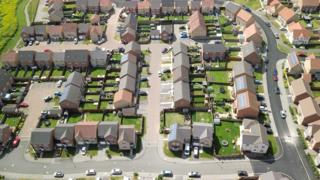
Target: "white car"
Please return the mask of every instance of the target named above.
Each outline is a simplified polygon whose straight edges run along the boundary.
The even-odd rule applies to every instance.
[[[190,144],[188,143],[185,144],[184,154],[185,156],[189,156],[190,154]]]
[[[283,110],[280,111],[281,118],[285,119],[286,117],[286,112]]]
[[[63,172],[57,171],[58,172],[54,172],[53,176],[56,178],[63,178],[64,177],[64,173]]]
[[[85,147],[83,147],[80,149],[81,155],[86,155],[87,151],[87,147],[83,146]]]
[[[62,80],[59,80],[58,82],[57,80],[56,87],[59,88],[62,86],[63,81]]]
[[[115,168],[111,170],[111,174],[114,175],[121,175],[122,174],[122,170],[117,168]]]
[[[90,170],[86,170],[85,174],[88,176],[92,176],[96,175],[96,171],[93,169],[88,169]]]

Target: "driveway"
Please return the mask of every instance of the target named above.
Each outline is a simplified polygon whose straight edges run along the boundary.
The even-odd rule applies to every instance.
[[[41,83],[35,83],[31,85],[28,93],[26,97],[25,96],[25,100],[29,105],[27,112],[28,110],[28,115],[25,122],[20,135],[21,137],[27,139],[28,141],[31,135],[31,131],[37,126],[41,112],[45,108],[49,107],[49,103],[45,103],[43,100],[44,97],[49,95],[53,95],[55,91],[57,91],[58,90],[54,82],[43,82]]]

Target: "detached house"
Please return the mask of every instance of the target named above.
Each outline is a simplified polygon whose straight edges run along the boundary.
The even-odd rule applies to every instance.
[[[137,138],[134,125],[120,125],[119,130],[118,146],[120,150],[131,150],[136,148],[137,142]]]
[[[52,53],[50,52],[36,52],[35,55],[35,61],[38,67],[41,68],[48,68],[52,67],[53,63],[52,57]]]
[[[120,109],[128,107],[131,107],[133,104],[133,96],[132,92],[123,89],[118,91],[114,94],[114,98],[113,102],[115,110],[116,109]]]
[[[303,125],[307,125],[313,122],[318,121],[320,120],[320,110],[319,106],[312,97],[308,97],[299,101],[298,110],[300,117],[301,118],[298,118],[299,123]]]
[[[255,47],[260,48],[261,48],[263,40],[260,29],[257,27],[255,23],[252,24],[248,27],[244,29],[243,34],[245,42],[249,42],[252,41],[254,43]]]
[[[20,51],[22,50],[18,51],[18,58],[20,65],[24,68],[30,67],[30,68],[34,66],[35,66],[34,58],[35,52],[33,51]]]
[[[247,62],[246,61],[242,61],[240,62],[236,62],[233,67],[232,74],[233,79],[240,76],[245,75],[252,77],[253,77],[253,69],[251,65]]]
[[[65,53],[65,59],[66,65],[67,67],[72,69],[73,68],[77,68],[84,69],[88,67],[89,65],[89,51],[87,50],[66,50]]]
[[[233,108],[234,108],[234,112],[236,113],[237,118],[257,118],[259,114],[259,107],[260,105],[258,101],[257,100],[256,94],[250,91],[246,91],[239,94],[236,97]]]
[[[303,99],[307,98],[312,96],[312,92],[309,84],[306,82],[301,78],[294,80],[291,83],[290,89],[292,94],[292,98],[294,103],[297,104]]]
[[[107,53],[105,51],[99,50],[93,50],[95,51],[90,51],[90,64],[94,67],[105,67],[107,63],[108,59],[107,60],[108,56]]]
[[[297,54],[294,52],[290,52],[292,53],[289,53],[287,57],[288,67],[288,74],[293,75],[298,75],[302,73],[303,73],[303,69],[301,63],[300,65],[300,60],[298,58]]]
[[[202,13],[207,14],[212,14],[214,9],[214,0],[202,0],[201,5]]]
[[[311,12],[317,12],[315,11],[319,10],[320,2],[316,0],[298,0],[297,3],[298,6],[301,11],[304,12],[310,13]]]
[[[278,19],[283,27],[284,26],[285,26],[291,23],[292,22],[297,20],[297,17],[294,11],[286,7],[283,8],[283,9],[279,11],[278,15]]]
[[[54,132],[54,136],[56,141],[56,146],[61,147],[73,147],[75,144],[74,134],[75,130],[75,124],[58,124],[55,128]]]
[[[320,58],[318,58],[313,54],[309,55],[305,60],[304,65],[304,69],[306,73],[309,73],[313,75],[316,74],[320,73]]]
[[[54,149],[54,136],[53,138],[54,132],[54,128],[35,128],[31,133],[30,145],[31,145],[36,152],[40,152],[51,151]]]
[[[31,41],[31,40],[35,40],[35,31],[34,26],[26,26],[22,29],[21,33],[21,37],[24,42]]]
[[[100,144],[104,144],[117,145],[118,135],[119,126],[119,122],[107,121],[101,121],[103,122],[99,122],[98,127],[98,136]]]
[[[9,143],[9,142],[12,132],[11,128],[7,125],[5,124],[1,124],[0,127],[0,150],[2,151]]]
[[[237,4],[233,2],[229,1],[226,1],[224,5],[225,7],[225,15],[230,18],[233,22],[236,18],[237,13],[241,10],[241,7]]]
[[[227,48],[222,44],[202,44],[202,47],[200,51],[201,55],[203,60],[207,61],[210,60],[224,60],[227,50]]]
[[[236,18],[236,23],[242,27],[244,28],[249,26],[255,22],[255,19],[252,14],[242,9],[237,13]]]
[[[186,14],[190,11],[189,10],[188,1],[184,0],[176,0],[174,1],[175,13],[179,15]]]
[[[150,15],[150,4],[149,0],[142,0],[144,1],[139,1],[137,5],[138,13],[140,15],[146,15],[146,16]]]
[[[100,9],[99,5],[100,3],[100,1],[98,0],[88,0],[87,4],[88,2],[88,11],[92,13],[99,13]]]
[[[190,94],[190,88],[189,83],[183,82],[184,81],[179,81],[173,84],[173,94],[174,108],[179,109],[185,108],[189,108],[190,106],[191,101]]]
[[[112,7],[113,0],[100,0],[99,3],[100,7],[100,11],[103,13],[108,13],[111,9],[112,11],[113,5]]]
[[[261,57],[260,57],[258,49],[256,47],[252,41],[251,41],[248,43],[244,44],[241,48],[242,59],[247,62],[253,65],[260,65],[261,61]]]
[[[175,123],[170,126],[170,133],[168,136],[168,145],[170,150],[173,151],[181,151],[183,150],[183,146],[188,143],[190,144],[191,136],[191,127],[189,126],[183,126],[179,124]]]
[[[204,21],[203,15],[198,11],[194,11],[191,16],[187,25],[188,27],[188,31],[190,38],[195,39],[199,39],[207,37],[207,28]]]
[[[296,45],[303,45],[308,44],[310,39],[312,35],[312,32],[308,30],[299,23],[301,22],[293,22],[288,25],[288,29],[287,36],[291,44]]]
[[[4,53],[1,57],[1,62],[2,62],[4,66],[8,67],[12,67],[14,68],[19,66],[19,61],[17,55],[17,53],[15,51],[11,50],[11,51]]]
[[[151,13],[154,17],[155,14],[157,16],[161,14],[161,0],[150,0],[150,5]]]
[[[60,25],[49,25],[51,26],[47,26],[47,30],[48,36],[51,41],[59,41],[63,39],[63,27]]]
[[[269,147],[269,144],[267,136],[266,128],[256,120],[248,119],[244,119],[242,122],[242,126],[240,126],[240,147],[241,151],[246,152],[262,154],[266,153]]]
[[[174,1],[172,0],[161,0],[162,4],[161,2],[161,10],[163,15],[172,15],[174,12]]]
[[[78,122],[75,126],[75,140],[78,146],[79,145],[84,145],[97,144],[97,136],[98,122]]]
[[[213,143],[213,125],[208,123],[204,123],[195,122],[192,126],[192,132],[193,146],[198,146],[206,148],[211,148]]]
[[[76,10],[82,12],[87,12],[88,8],[88,0],[77,0],[76,3]]]

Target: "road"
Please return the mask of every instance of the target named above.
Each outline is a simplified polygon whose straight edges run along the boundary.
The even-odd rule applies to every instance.
[[[303,149],[298,137],[291,137],[286,121],[280,117],[280,110],[283,110],[281,103],[280,97],[274,93],[274,89],[278,84],[272,80],[273,71],[276,66],[278,60],[286,58],[286,54],[280,52],[277,48],[277,44],[276,39],[271,29],[267,27],[264,21],[260,17],[256,16],[256,21],[265,32],[268,43],[269,52],[267,53],[267,57],[269,60],[267,74],[267,80],[269,97],[274,120],[278,131],[279,139],[283,145],[283,156],[279,159],[275,161],[252,161],[252,164],[254,172],[264,172],[272,170],[277,171],[281,171],[288,175],[297,180],[311,179],[315,179],[313,175],[312,171],[305,157]],[[290,139],[292,141],[287,141],[286,139]]]

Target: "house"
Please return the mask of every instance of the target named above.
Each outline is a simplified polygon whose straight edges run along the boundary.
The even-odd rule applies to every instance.
[[[82,74],[76,71],[72,72],[68,77],[66,82],[65,83],[65,87],[70,86],[68,85],[73,85],[81,89],[84,89],[85,83],[84,76],[83,78]]]
[[[272,0],[268,6],[266,6],[266,10],[267,14],[274,16],[278,16],[278,14],[285,6],[281,4],[279,0]]]
[[[88,4],[87,8],[88,6],[88,11],[92,13],[99,13],[100,9],[99,5],[100,3],[100,1],[98,0],[88,0]]]
[[[42,69],[43,68],[48,68],[52,67],[53,63],[52,57],[52,53],[50,52],[36,52],[35,54],[35,58],[34,58],[36,63],[38,67]]]
[[[78,145],[84,145],[97,144],[97,136],[98,122],[88,122],[80,121],[82,122],[78,122],[75,126],[75,137],[74,137],[77,144]]]
[[[148,16],[150,15],[150,4],[149,0],[142,0],[144,1],[139,1],[137,5],[137,10],[139,15],[143,15]]]
[[[20,112],[15,104],[6,104],[8,105],[4,105],[1,110],[4,115],[11,116],[16,116],[20,114],[22,112]]]
[[[247,62],[245,61],[239,61],[241,62],[236,62],[233,67],[232,74],[233,79],[239,76],[246,75],[252,77],[253,77],[253,69],[251,65]]]
[[[235,98],[237,95],[247,91],[249,91],[253,93],[256,93],[256,87],[254,81],[254,80],[251,76],[244,75],[240,76],[239,76],[233,79],[234,81],[233,90],[233,94]]]
[[[90,33],[90,37],[92,42],[95,43],[96,43],[101,40],[104,36],[103,34],[104,32],[101,26],[91,26]]]
[[[317,12],[315,11],[319,10],[319,8],[320,2],[315,0],[298,0],[297,3],[297,4],[299,8],[302,12],[308,12],[306,13]]]
[[[249,26],[255,22],[255,19],[252,14],[248,12],[243,9],[242,9],[237,13],[236,18],[236,23],[242,27],[244,28]]]
[[[119,127],[119,131],[118,146],[120,150],[131,150],[136,148],[137,142],[137,138],[134,125],[120,125]]]
[[[179,55],[174,56],[173,62],[173,66],[172,68],[173,70],[177,68],[182,66],[183,67],[188,69],[188,70],[190,69],[190,65],[189,58],[186,54],[182,53],[177,54]]]
[[[288,74],[293,75],[298,75],[302,73],[303,73],[303,69],[301,63],[300,65],[300,60],[298,58],[297,54],[294,52],[292,52],[288,54],[287,58],[288,70]]]
[[[173,151],[181,151],[183,150],[183,146],[188,143],[189,144],[190,144],[191,136],[191,127],[189,126],[183,126],[177,123],[175,123],[170,126],[170,132],[168,136],[168,145],[170,150]]]
[[[175,0],[174,3],[175,13],[179,15],[187,14],[189,10],[188,1],[182,0]]]
[[[77,34],[77,24],[75,23],[64,23],[62,24],[63,32],[64,40],[72,41],[76,38],[78,37]]]
[[[80,100],[81,100],[83,96],[82,92],[80,88],[72,84],[64,88],[64,91],[61,97],[60,98],[59,104],[61,108],[61,109],[71,111],[77,112],[79,108],[80,104]]]
[[[157,0],[150,0],[150,5],[151,13],[153,16],[157,16],[161,14],[161,1]]]
[[[201,11],[201,0],[190,0],[189,3],[190,10],[191,12],[196,11],[202,12]]]
[[[174,48],[172,50],[173,56],[179,55],[177,54],[181,53],[186,54],[188,53],[188,49],[187,45],[181,42],[181,41],[177,41],[173,43],[172,47]]]
[[[36,25],[34,26],[35,34],[35,40],[39,41],[43,41],[47,40],[47,36],[46,25]]]
[[[63,29],[61,25],[49,25],[51,26],[47,26],[47,28],[48,38],[52,41],[61,41],[63,38]]]
[[[98,14],[94,14],[90,19],[90,23],[93,25],[99,25],[100,23],[100,16]]]
[[[130,107],[133,105],[133,95],[130,91],[126,90],[123,89],[118,91],[114,94],[114,98],[113,102],[114,106],[115,109],[119,109],[123,108]]]
[[[11,50],[12,51],[9,51],[5,53],[1,56],[1,61],[4,66],[8,67],[12,67],[14,68],[19,66],[19,61],[17,57],[17,53],[15,51]]]
[[[214,0],[202,0],[201,5],[201,7],[202,13],[207,14],[212,14],[214,10]]]
[[[312,35],[312,33],[311,31],[306,29],[306,28],[302,26],[300,22],[293,22],[288,25],[288,30],[287,34],[288,40],[289,40],[291,44],[296,45],[303,45],[308,44],[310,39]]]
[[[127,27],[125,31],[121,34],[121,40],[124,44],[129,43],[136,40],[136,30],[131,28],[132,27]]]
[[[240,147],[241,151],[246,152],[264,154],[266,153],[269,147],[269,144],[267,136],[266,128],[256,120],[250,119],[243,119],[242,124],[240,127],[240,138],[239,143],[240,141]]]
[[[95,51],[90,51],[90,62],[91,66],[96,67],[105,67],[107,63],[108,59],[107,60],[108,56],[107,53],[105,51],[99,50],[93,50]]]
[[[135,30],[136,30],[138,25],[137,20],[137,19],[136,15],[135,15],[131,13],[125,18],[124,25],[124,27],[127,28],[129,27]]]
[[[75,144],[74,133],[75,135],[75,124],[71,124],[67,123],[68,124],[59,124],[55,127],[54,134],[54,139],[55,137],[57,147],[73,147]]]
[[[90,24],[88,23],[79,23],[78,26],[78,39],[81,40],[88,39],[90,36]]]
[[[183,81],[179,81],[173,84],[173,95],[174,107],[175,109],[188,108],[190,107],[191,100],[190,95],[190,90],[189,83],[187,83]]]
[[[141,48],[139,44],[137,42],[133,41],[125,45],[125,52],[123,53],[127,54],[130,53],[134,55],[138,58],[140,58],[141,52]]]
[[[174,1],[172,0],[161,0],[162,4],[161,2],[161,11],[163,15],[172,15],[174,12]]]
[[[130,53],[129,54],[125,54],[121,57],[120,64],[123,64],[127,62],[128,61],[129,61],[135,64],[137,63],[137,57],[134,55]]]
[[[249,42],[252,41],[254,43],[255,47],[260,48],[261,48],[263,40],[261,33],[260,28],[257,27],[255,23],[252,24],[248,27],[244,29],[243,34],[245,42]]]
[[[98,136],[100,144],[104,144],[117,145],[118,135],[119,126],[119,122],[111,121],[101,121],[103,122],[99,122],[98,127]]]
[[[23,51],[19,50],[18,53],[18,59],[21,66],[25,68],[27,67],[31,67],[35,66],[34,57],[35,53],[36,52],[27,50]]]
[[[161,25],[160,28],[160,32],[161,40],[165,41],[166,42],[171,41],[173,39],[174,29],[172,24],[167,24],[165,25]]]
[[[11,88],[14,81],[12,76],[6,71],[4,69],[0,69],[0,96],[1,96],[7,93]]]
[[[257,100],[256,94],[250,91],[246,91],[239,94],[236,97],[233,108],[237,118],[257,118],[259,114],[259,107],[260,105],[258,101]]]
[[[297,20],[297,16],[296,16],[295,12],[287,7],[284,7],[283,9],[279,11],[278,15],[278,19],[283,27],[284,26],[285,26],[291,23],[292,22]]]
[[[242,44],[241,51],[242,55],[242,59],[247,62],[254,66],[256,65],[260,65],[261,63],[261,58],[259,54],[259,52],[255,45],[251,40],[250,42],[243,45]]]
[[[310,148],[315,151],[318,152],[320,149],[320,132],[319,130],[317,131],[313,134],[313,136],[310,141]]]
[[[84,50],[78,49],[76,50],[66,50],[65,53],[65,62],[67,67],[70,68],[77,68],[84,69],[88,67],[89,65],[89,52],[88,50]]]
[[[24,42],[30,41],[35,39],[35,31],[34,26],[26,26],[22,29],[21,33],[21,37]]]
[[[135,63],[131,61],[128,61],[126,62],[121,65],[120,78],[123,78],[125,76],[129,76],[135,79],[137,75],[137,72],[138,68],[136,64],[137,63]]]
[[[308,97],[304,99],[303,98],[300,102],[299,100],[298,110],[300,117],[301,118],[298,118],[299,123],[303,125],[307,125],[313,122],[320,120],[320,110],[319,106],[312,97]]]
[[[88,8],[88,0],[77,0],[76,3],[76,10],[82,12],[87,12]]]
[[[206,25],[204,21],[203,15],[198,11],[194,11],[190,17],[187,25],[188,27],[188,31],[190,38],[195,39],[199,39],[207,37],[207,29]]]
[[[258,180],[288,180],[290,179],[285,176],[281,174],[283,173],[280,172],[268,171],[270,172],[263,173],[260,175]]]
[[[138,1],[126,1],[124,4],[124,8],[126,12],[135,14],[137,11],[137,9]]]
[[[130,76],[125,76],[120,79],[119,88],[121,90],[127,90],[133,93],[134,95],[136,91],[136,79]]]
[[[230,20],[234,21],[236,18],[236,16],[241,9],[241,7],[237,4],[233,2],[229,1],[226,1],[224,5],[225,9],[225,16],[227,16]]]
[[[65,53],[63,52],[53,52],[52,54],[52,58],[54,66],[60,68],[65,67],[65,61],[64,56],[65,58]]]
[[[213,143],[213,125],[208,123],[206,123],[194,122],[192,126],[192,132],[193,146],[198,146],[206,148],[211,148]]]
[[[312,92],[309,84],[306,82],[301,78],[294,80],[291,83],[290,89],[292,94],[292,99],[295,104],[298,104],[301,100],[306,98],[308,97],[312,97]]]
[[[189,69],[183,66],[182,66],[175,68],[172,73],[173,75],[173,83],[175,83],[179,81],[182,81],[188,83],[189,81]]]
[[[54,132],[54,128],[35,128],[31,133],[30,145],[31,145],[36,152],[40,152],[51,151],[54,149],[54,136],[53,138]]]
[[[208,44],[204,43],[203,45],[202,43],[202,47],[200,51],[202,58],[202,59],[207,61],[210,60],[224,60],[226,54],[227,48],[222,44]]]
[[[308,73],[315,75],[313,74],[319,74],[320,72],[320,58],[318,58],[313,54],[309,55],[305,60],[304,65],[304,70],[307,74]]]
[[[304,135],[305,139],[310,140],[314,137],[314,135],[320,128],[320,121],[316,120],[318,121],[315,121],[311,123],[310,122],[304,132]]]
[[[5,124],[1,124],[0,127],[0,149],[1,151],[8,145],[12,132],[11,128],[7,125]]]
[[[113,4],[113,0],[101,0],[99,1],[100,11],[103,13],[107,13],[111,10],[113,9],[112,2]]]
[[[52,5],[54,6],[50,8],[48,12],[49,15],[48,18],[50,22],[54,22],[57,23],[63,21],[64,17],[64,13],[62,8],[57,8],[53,7],[56,5]]]

